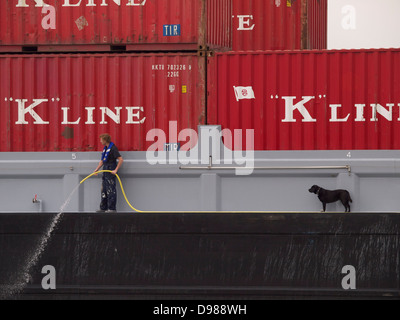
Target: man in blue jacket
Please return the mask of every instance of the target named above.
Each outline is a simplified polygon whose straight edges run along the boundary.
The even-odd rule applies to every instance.
[[[119,152],[118,148],[116,146],[111,140],[111,136],[108,134],[101,134],[100,137],[100,141],[104,147],[101,160],[94,172],[98,172],[103,166],[103,170],[108,170],[113,172],[111,173],[104,173],[102,179],[101,199],[100,210],[96,213],[116,213],[117,196],[116,185],[116,176],[115,176],[122,165],[123,159]]]

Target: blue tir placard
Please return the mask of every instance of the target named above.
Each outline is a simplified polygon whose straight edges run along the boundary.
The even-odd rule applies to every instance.
[[[173,25],[164,25],[163,28],[163,35],[166,36],[181,36],[181,25],[179,24],[175,25],[175,24]]]
[[[181,145],[180,143],[166,143],[164,147],[164,151],[180,151]]]

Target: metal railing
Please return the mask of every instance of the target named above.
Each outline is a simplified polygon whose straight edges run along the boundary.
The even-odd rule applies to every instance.
[[[350,175],[351,173],[351,165],[333,166],[269,166],[257,167],[223,166],[214,166],[212,161],[212,157],[210,157],[210,161],[208,166],[182,166],[178,169],[183,170],[266,170],[323,170],[347,170]]]

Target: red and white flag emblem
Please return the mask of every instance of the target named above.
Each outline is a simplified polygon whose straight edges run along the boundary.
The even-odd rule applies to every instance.
[[[236,99],[238,101],[246,99],[255,99],[255,94],[253,89],[251,86],[247,87],[235,87],[234,85],[233,89],[234,88]]]

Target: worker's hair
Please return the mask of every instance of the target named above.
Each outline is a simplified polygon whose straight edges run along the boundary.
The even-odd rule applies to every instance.
[[[100,137],[102,139],[107,143],[110,143],[111,141],[111,136],[107,133],[103,134],[101,134]]]

